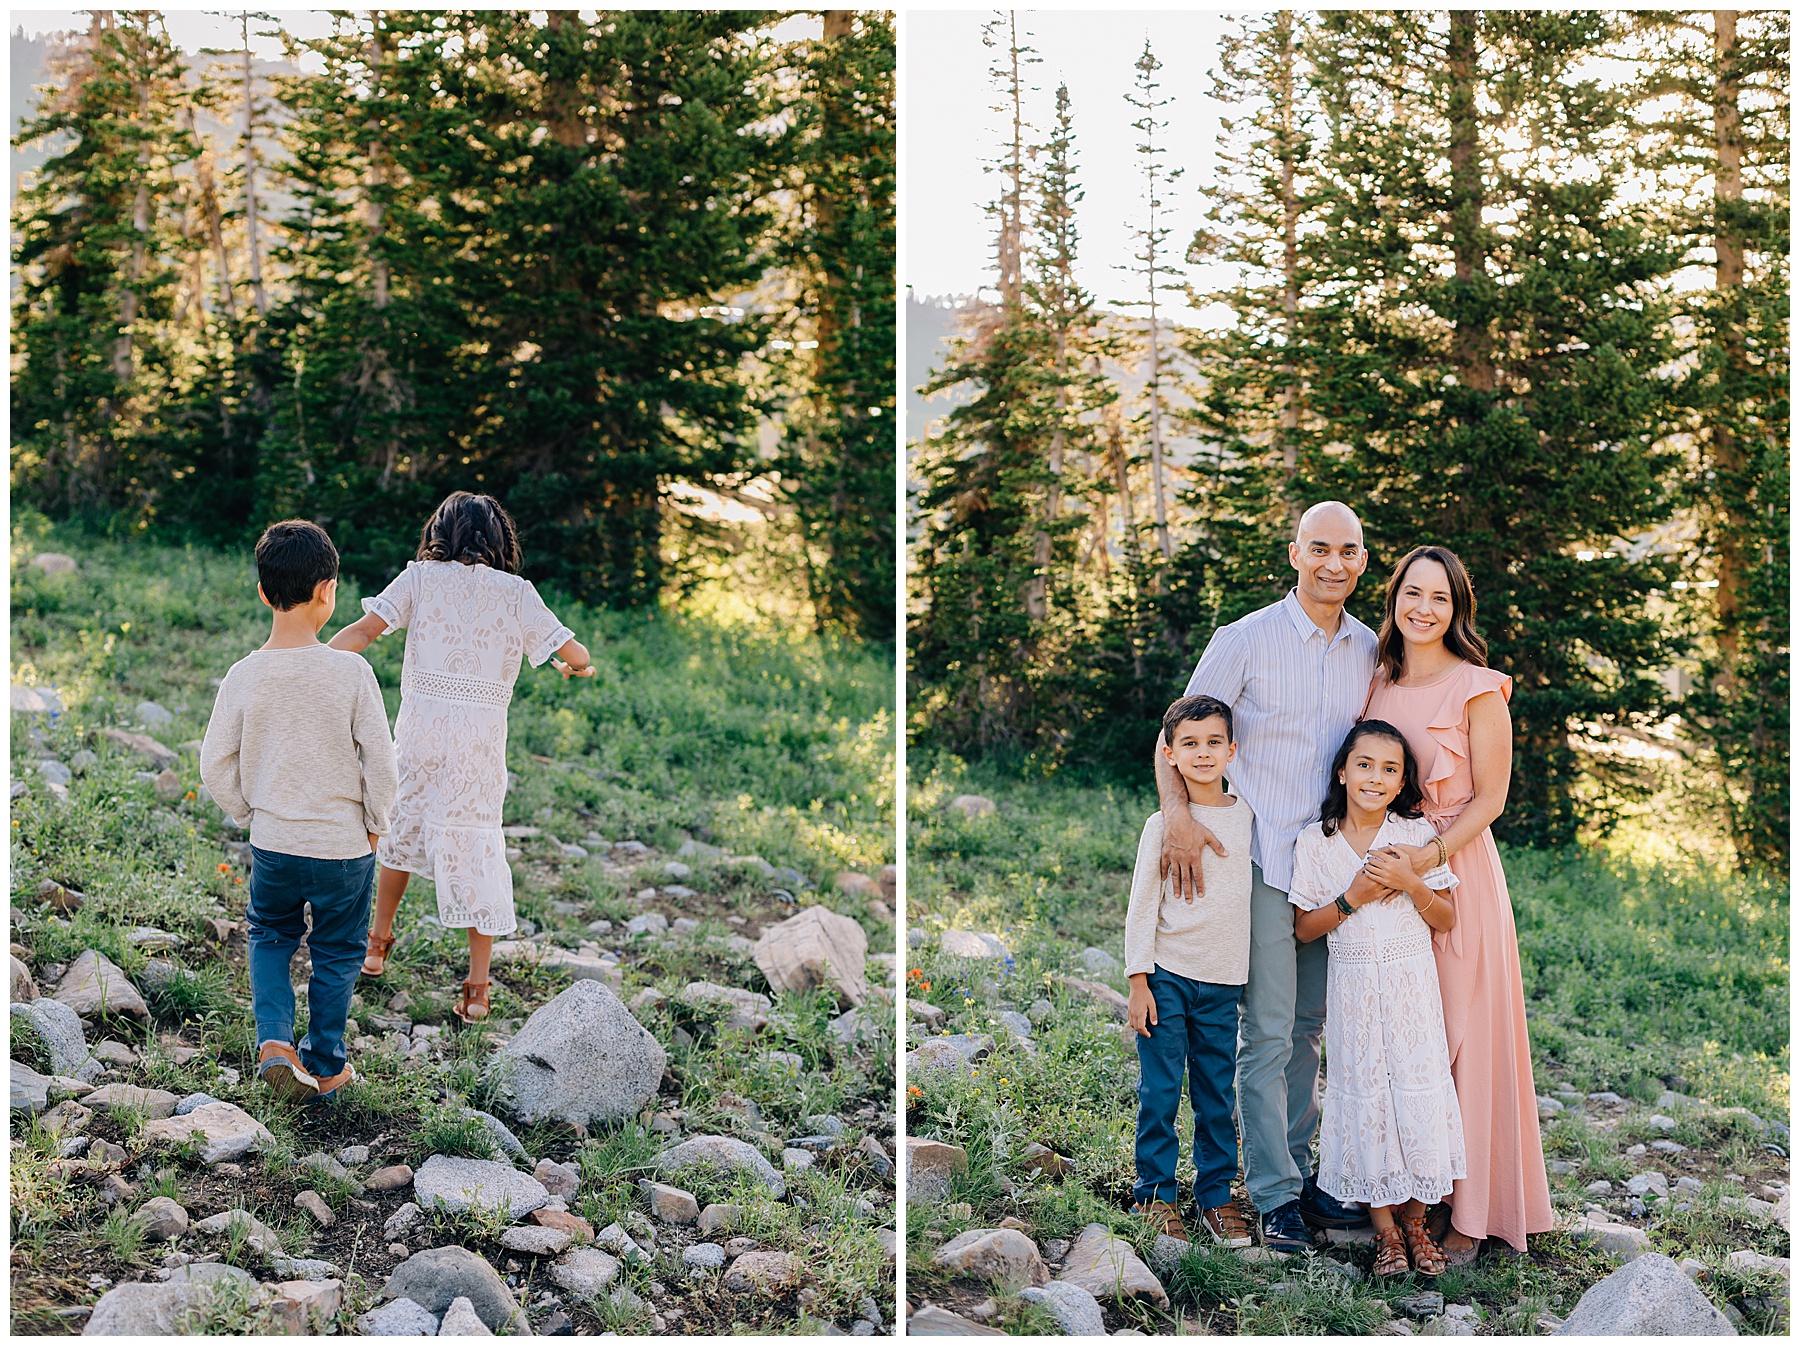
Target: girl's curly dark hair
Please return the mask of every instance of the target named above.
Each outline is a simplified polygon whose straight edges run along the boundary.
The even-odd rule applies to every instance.
[[[1388,806],[1388,812],[1404,818],[1421,817],[1424,796],[1420,785],[1417,761],[1403,733],[1387,721],[1368,719],[1354,725],[1337,751],[1330,768],[1328,792],[1321,807],[1321,824],[1324,835],[1333,836],[1348,813],[1347,786],[1339,780],[1339,773],[1344,770],[1357,742],[1364,737],[1384,738],[1399,744],[1403,755],[1403,782],[1400,791]]]
[[[446,497],[423,527],[416,559],[482,564],[515,575],[522,569],[522,556],[515,525],[504,507],[492,497],[459,490]]]

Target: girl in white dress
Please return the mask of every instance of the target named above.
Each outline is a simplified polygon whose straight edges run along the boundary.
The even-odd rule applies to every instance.
[[[441,924],[469,930],[470,968],[454,1013],[466,1023],[489,1014],[489,967],[493,938],[516,930],[511,874],[501,830],[506,786],[507,709],[522,661],[538,667],[549,658],[565,678],[594,676],[587,649],[553,616],[531,583],[518,574],[522,560],[514,524],[493,498],[459,491],[446,497],[423,528],[418,554],[379,596],[362,600],[366,615],[334,636],[331,646],[359,652],[387,630],[407,628],[395,741],[400,781],[389,833],[379,841],[377,901],[362,972],[379,977],[394,943],[393,922],[412,873],[433,879]]]
[[[1329,937],[1326,1044],[1327,1084],[1321,1119],[1319,1185],[1338,1200],[1368,1204],[1378,1235],[1377,1276],[1404,1275],[1410,1269],[1432,1277],[1445,1269],[1444,1253],[1424,1229],[1427,1206],[1443,1199],[1466,1173],[1462,1123],[1450,1068],[1431,932],[1453,928],[1457,916],[1449,892],[1459,882],[1444,863],[1420,877],[1394,847],[1428,845],[1436,834],[1422,816],[1417,764],[1402,733],[1384,721],[1364,720],[1353,728],[1336,754],[1320,821],[1304,829],[1297,841],[1291,901],[1297,908],[1295,936],[1302,941]]]

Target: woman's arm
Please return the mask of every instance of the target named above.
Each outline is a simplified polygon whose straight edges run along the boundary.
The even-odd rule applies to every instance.
[[[357,621],[342,628],[328,643],[330,648],[360,653],[388,629],[385,620],[372,612],[366,614]]]
[[[551,663],[566,679],[570,677],[594,677],[596,672],[586,647],[572,637],[558,649]]]
[[[1454,824],[1441,835],[1446,860],[1486,830],[1504,811],[1510,784],[1512,737],[1510,715],[1505,699],[1498,690],[1481,694],[1468,703],[1470,754],[1474,795]],[[1431,843],[1415,847],[1397,846],[1393,848],[1408,859],[1417,875],[1428,872],[1440,863],[1437,844]]]

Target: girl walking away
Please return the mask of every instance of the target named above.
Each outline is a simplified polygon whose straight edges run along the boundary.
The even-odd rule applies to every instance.
[[[379,874],[376,907],[362,971],[380,977],[393,946],[395,917],[411,875],[422,874],[434,881],[441,924],[469,930],[470,966],[454,1013],[466,1023],[488,1016],[492,939],[516,930],[511,874],[501,831],[506,784],[507,710],[522,660],[536,667],[548,660],[567,678],[594,675],[587,649],[551,613],[531,583],[517,574],[523,564],[514,524],[502,506],[491,497],[458,491],[445,498],[424,526],[416,559],[378,596],[362,600],[366,615],[334,636],[331,647],[359,653],[387,630],[408,629],[395,734],[399,783],[391,829],[378,845]]]
[[[1302,943],[1328,937],[1326,1040],[1327,1083],[1321,1123],[1319,1185],[1338,1201],[1367,1203],[1377,1231],[1377,1276],[1442,1273],[1446,1256],[1424,1227],[1429,1204],[1443,1199],[1467,1172],[1461,1115],[1451,1073],[1432,939],[1434,931],[1453,929],[1457,914],[1448,893],[1459,882],[1444,864],[1420,876],[1398,847],[1427,844],[1435,833],[1423,818],[1416,760],[1398,728],[1367,719],[1354,726],[1336,753],[1321,816],[1297,838],[1290,900],[1298,909],[1294,933]]]

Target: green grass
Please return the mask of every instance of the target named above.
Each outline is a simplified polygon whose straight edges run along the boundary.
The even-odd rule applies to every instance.
[[[990,1034],[997,1048],[968,1075],[909,1074],[907,1129],[964,1146],[970,1168],[955,1178],[949,1203],[969,1203],[968,1219],[950,1219],[947,1206],[914,1211],[909,1221],[909,1280],[915,1299],[956,1290],[930,1263],[927,1227],[947,1237],[1015,1215],[1039,1238],[1069,1238],[1096,1220],[1149,1251],[1149,1232],[1129,1213],[1137,1069],[1115,1019],[1048,980],[1071,973],[1125,987],[1122,977],[1081,972],[1073,955],[1094,944],[1121,958],[1130,873],[1143,820],[1157,807],[1151,792],[1012,778],[954,758],[912,756],[907,925],[926,931],[925,945],[907,950],[908,994],[947,1011],[945,1031]],[[1538,1089],[1611,1090],[1646,1105],[1668,1088],[1786,1122],[1789,1084],[1787,898],[1783,885],[1663,848],[1654,864],[1613,849],[1552,854],[1511,848],[1502,852],[1515,912]],[[1169,1284],[1178,1312],[1203,1314],[1216,1332],[1367,1333],[1384,1316],[1368,1283],[1314,1277],[1192,1253]],[[1725,1171],[1776,1176],[1763,1130],[1741,1114],[1683,1114],[1673,1136],[1717,1172],[1690,1212],[1661,1211],[1650,1226],[1663,1251],[1718,1259],[1735,1247],[1786,1255],[1786,1231],[1720,1206]],[[1534,1241],[1533,1257],[1445,1277],[1445,1293],[1472,1298],[1500,1331],[1535,1332],[1529,1318],[1546,1307],[1563,1314],[1610,1263],[1558,1234]],[[1621,1184],[1634,1167],[1620,1152],[1629,1141],[1660,1139],[1641,1106],[1610,1131],[1577,1110],[1543,1127],[1546,1154],[1578,1163],[1577,1173],[1552,1181],[1559,1211],[1579,1212],[1582,1186],[1602,1177]],[[1000,934],[1014,955],[1004,966],[941,955],[935,935],[949,926]],[[1030,1178],[1017,1159],[1033,1140],[1075,1162],[1075,1175],[1056,1184]],[[1031,1051],[1013,1045],[997,1014],[1041,1002]],[[946,805],[963,792],[993,797],[998,813],[970,820]],[[1757,1331],[1756,1292],[1721,1278],[1715,1298],[1734,1300]]]
[[[268,635],[248,556],[118,542],[55,529],[28,515],[15,518],[12,681],[57,687],[67,710],[57,718],[12,717],[13,776],[29,789],[11,808],[13,932],[36,973],[94,947],[143,985],[147,955],[128,941],[133,927],[149,923],[183,937],[173,973],[148,990],[153,1025],[122,1034],[144,1058],[126,1077],[182,1095],[202,1091],[251,1110],[276,1139],[232,1190],[180,1146],[142,1156],[175,1168],[196,1217],[240,1198],[281,1234],[285,1247],[359,1265],[386,1253],[355,1230],[383,1220],[347,1201],[344,1187],[294,1165],[298,1156],[386,1136],[373,1163],[418,1162],[429,1153],[490,1155],[489,1134],[459,1110],[495,1109],[491,1041],[569,984],[568,974],[519,962],[499,963],[489,1028],[459,1029],[448,1012],[467,956],[461,934],[437,928],[431,884],[416,880],[401,909],[395,953],[382,980],[361,982],[350,1007],[362,1037],[383,1037],[370,1020],[401,994],[412,1022],[446,1029],[429,1067],[378,1046],[353,1047],[359,1078],[331,1108],[280,1105],[257,1089],[242,931],[222,946],[210,919],[244,919],[245,871],[221,852],[232,833],[219,811],[199,798],[198,752],[217,677]],[[660,865],[687,838],[801,871],[817,888],[697,856],[688,879],[699,930],[622,949],[623,996],[654,986],[669,999],[639,1017],[666,1048],[672,1085],[655,1104],[763,1147],[779,1166],[778,1140],[812,1113],[839,1112],[851,1129],[843,1150],[795,1185],[812,1206],[778,1241],[824,1269],[809,1312],[848,1323],[864,1294],[891,1304],[894,1278],[874,1230],[893,1221],[894,1179],[877,1180],[852,1147],[865,1131],[891,1144],[895,1046],[889,1030],[870,1049],[844,1052],[829,1028],[835,1009],[822,994],[779,995],[755,1047],[674,1003],[692,979],[768,989],[752,960],[722,942],[794,911],[778,887],[861,920],[873,954],[894,948],[892,919],[872,902],[832,888],[837,871],[875,872],[894,857],[893,662],[884,652],[725,615],[588,611],[547,593],[548,602],[593,651],[599,677],[566,683],[549,670],[523,670],[511,711],[506,822],[532,824],[562,839],[643,840],[660,853],[627,871],[563,856],[546,837],[526,842],[514,870],[518,913],[567,949],[578,948],[591,921],[628,922],[639,887],[668,884]],[[149,1257],[99,1203],[97,1189],[52,1174],[56,1139],[34,1126],[11,1163],[15,1281],[35,1288],[15,1297],[16,1322],[67,1332],[53,1308],[93,1300],[85,1275]],[[633,1121],[583,1137],[558,1123],[514,1128],[531,1153],[577,1163],[585,1177],[575,1206],[600,1228],[643,1207],[635,1187],[664,1141]],[[147,765],[96,735],[106,725],[134,729],[141,700],[164,704],[175,720],[150,732],[177,753],[181,798],[162,800],[136,774]],[[686,1291],[684,1331],[711,1331],[732,1311],[756,1331],[794,1331],[792,1304],[736,1302]],[[31,765],[45,755],[72,764],[82,749],[97,755],[58,802]],[[391,712],[398,707],[403,635],[370,648]],[[83,891],[87,903],[64,923],[32,899],[46,877]],[[316,1188],[340,1211],[337,1228],[321,1232],[291,1206],[303,1187]],[[44,577],[28,559],[47,549],[79,557],[77,574]],[[359,597],[346,585],[327,635],[360,613]],[[207,1245],[248,1266],[261,1262],[238,1238]],[[457,1231],[504,1264],[490,1228]],[[798,1075],[765,1063],[770,1048],[801,1056]],[[105,1127],[140,1159],[128,1116]],[[220,1310],[204,1330],[242,1330],[242,1314]],[[606,1320],[643,1329],[649,1317],[606,1308]],[[14,1051],[42,1053],[15,1021]],[[178,1066],[176,1046],[200,1050]]]

